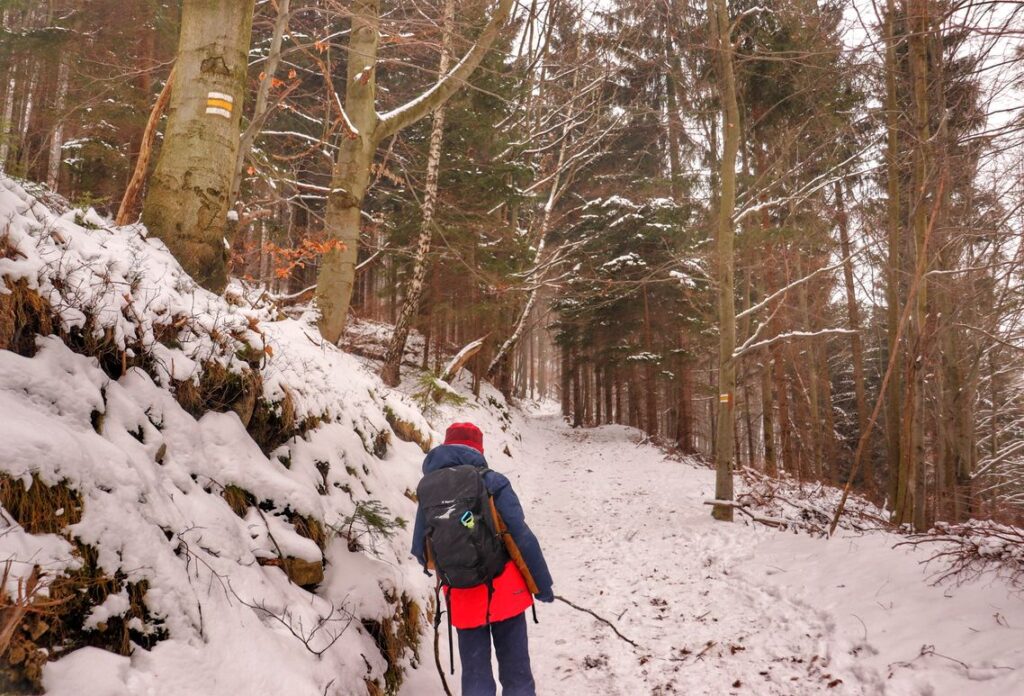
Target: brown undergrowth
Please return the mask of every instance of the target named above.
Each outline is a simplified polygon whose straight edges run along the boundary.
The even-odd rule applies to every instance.
[[[384,684],[374,681],[367,681],[368,693],[372,696],[379,694],[390,696],[397,694],[402,683],[404,675],[402,661],[407,653],[411,653],[413,667],[419,660],[420,633],[422,614],[422,610],[418,603],[403,594],[400,598],[392,593],[386,593],[385,597],[389,603],[395,606],[395,613],[384,622],[367,620],[362,620],[363,627],[373,638],[388,665],[384,678]]]
[[[0,505],[15,522],[32,534],[63,534],[71,543],[74,550],[66,571],[56,573],[34,566],[15,585],[13,592],[7,589],[16,561],[9,561],[0,568],[0,681],[6,685],[7,693],[41,693],[42,669],[45,663],[82,647],[95,646],[123,655],[130,654],[134,645],[150,647],[167,635],[160,622],[150,615],[144,603],[147,582],[130,583],[120,571],[111,577],[100,569],[96,549],[68,536],[67,526],[79,522],[82,512],[82,498],[64,482],[48,486],[35,474],[28,489],[22,482],[0,472]],[[130,610],[121,616],[113,616],[93,627],[86,626],[89,615],[111,595],[127,591]]]
[[[0,682],[8,693],[39,693],[44,663],[89,645],[127,656],[137,646],[150,647],[167,636],[161,622],[150,615],[145,607],[146,581],[131,583],[120,571],[111,577],[98,567],[97,550],[75,539],[68,528],[82,519],[83,497],[65,481],[50,485],[33,475],[30,485],[0,472],[0,507],[28,533],[63,535],[73,547],[72,562],[62,574],[34,567],[6,592],[14,561],[0,567]],[[202,362],[198,379],[175,381],[170,388],[181,407],[196,418],[210,411],[236,413],[255,442],[268,456],[294,437],[303,437],[326,420],[322,417],[297,418],[293,395],[286,388],[282,399],[272,402],[263,397],[262,364],[268,353],[245,343],[242,336],[216,336],[210,335],[222,350],[233,350],[242,368],[229,369],[214,357]],[[56,334],[73,351],[96,359],[98,367],[113,381],[134,368],[142,369],[158,381],[160,370],[151,350],[139,339],[128,335],[126,345],[119,345],[113,331],[95,331],[94,313],[82,307],[86,322],[80,327],[64,330],[57,311],[25,281],[4,281],[0,294],[0,348],[29,358],[36,354],[38,337]],[[396,612],[384,621],[365,622],[389,665],[383,684],[367,682],[368,693],[396,694],[403,678],[402,659],[408,650],[417,655],[422,615],[419,605],[405,597],[388,597]],[[199,330],[193,318],[179,315],[162,317],[152,328],[156,341],[170,348],[180,347],[183,337]],[[284,514],[298,533],[325,549],[329,532],[321,521],[286,510]],[[253,504],[264,511],[276,509],[273,501],[258,501],[248,491],[229,485],[221,493],[226,503],[241,517]],[[130,609],[87,629],[88,616],[112,594],[127,592]],[[429,441],[411,425],[389,414],[389,425],[399,437],[429,449]],[[384,430],[365,446],[379,457],[386,453],[392,432]],[[0,234],[0,258],[18,254]],[[104,413],[93,413],[93,427],[101,433]],[[279,559],[279,564],[289,573],[291,559]],[[141,320],[125,315],[141,326]]]

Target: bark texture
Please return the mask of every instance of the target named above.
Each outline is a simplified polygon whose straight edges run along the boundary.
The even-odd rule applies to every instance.
[[[227,284],[225,229],[240,134],[240,123],[255,0],[184,0],[178,52],[164,141],[143,207],[143,221],[153,235],[163,240],[182,265],[201,286],[219,293]]]

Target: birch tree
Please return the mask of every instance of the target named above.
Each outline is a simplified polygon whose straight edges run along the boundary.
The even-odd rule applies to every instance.
[[[538,300],[550,264],[545,263],[548,236],[552,227],[556,205],[571,185],[576,171],[604,152],[598,149],[604,137],[615,125],[614,120],[610,125],[595,121],[594,117],[600,109],[600,100],[594,98],[601,78],[590,83],[582,95],[579,90],[581,69],[577,68],[573,73],[572,83],[562,123],[558,131],[558,153],[550,170],[544,172],[530,189],[535,190],[542,184],[548,185],[548,192],[538,218],[537,228],[534,233],[535,246],[533,267],[528,275],[530,286],[526,301],[510,333],[492,358],[485,374],[492,380],[524,334],[529,319]],[[573,131],[582,127],[582,131],[573,135]],[[550,125],[545,125],[544,130],[550,129]]]
[[[438,180],[445,120],[445,109],[443,103],[433,114],[429,141],[421,224],[414,258],[412,275],[407,285],[405,299],[385,355],[380,375],[385,384],[394,387],[400,382],[400,367],[409,333],[420,306],[428,265],[428,256],[431,245],[435,210],[438,194]],[[439,75],[446,75],[449,69],[452,32],[455,11],[454,0],[444,0],[439,67]]]
[[[55,111],[58,119],[52,133],[47,171],[47,184],[52,190],[57,188],[62,158],[62,148],[64,140],[64,116],[65,104],[68,91],[70,66],[67,59],[60,61],[58,72],[57,96],[55,107]]]

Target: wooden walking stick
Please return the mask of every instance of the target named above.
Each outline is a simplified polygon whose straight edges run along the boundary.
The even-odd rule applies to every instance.
[[[501,536],[511,559],[521,573],[531,594],[536,596],[539,592],[538,587],[519,549],[508,530],[496,507],[492,496],[489,502],[496,529]]]
[[[426,544],[427,568],[434,569],[436,579],[435,592],[434,635],[434,651],[435,662],[442,684],[446,696],[453,696],[446,679],[440,657],[439,640],[440,635],[439,630],[441,622],[441,582],[440,575],[437,573],[429,543]],[[454,648],[450,644],[450,650]]]

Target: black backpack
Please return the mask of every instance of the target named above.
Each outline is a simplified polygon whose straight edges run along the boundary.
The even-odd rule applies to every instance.
[[[436,470],[423,477],[417,488],[418,502],[424,513],[426,548],[442,583],[452,588],[466,588],[491,583],[503,570],[510,558],[491,514],[490,495],[483,480],[486,469],[469,465],[460,465]]]

